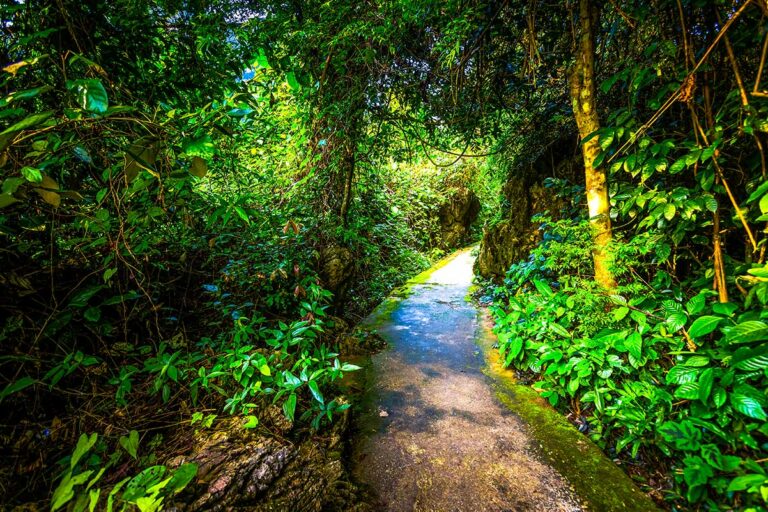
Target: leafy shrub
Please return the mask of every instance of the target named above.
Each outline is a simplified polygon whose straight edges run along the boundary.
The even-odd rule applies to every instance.
[[[653,234],[639,235],[622,243],[614,271],[628,283],[609,295],[595,285],[589,273],[591,248],[588,223],[565,220],[545,225],[546,235],[542,244],[532,252],[529,260],[512,266],[503,285],[493,291],[493,309],[503,362],[535,377],[535,387],[556,407],[570,411],[593,440],[617,456],[648,459],[664,455],[675,461],[676,492],[690,503],[702,502],[716,509],[721,504],[764,505],[768,483],[764,454],[767,440],[768,336],[768,266],[750,266],[739,279],[751,286],[744,302],[717,303],[716,293],[701,285],[692,289],[677,283],[665,271],[656,270],[654,279],[646,283],[629,279],[652,267],[658,241]]]

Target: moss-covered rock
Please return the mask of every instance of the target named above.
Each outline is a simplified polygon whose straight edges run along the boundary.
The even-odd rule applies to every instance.
[[[532,216],[549,211],[555,218],[565,205],[564,201],[558,198],[553,190],[544,185],[544,180],[550,177],[563,178],[578,184],[582,179],[581,159],[573,138],[564,137],[548,148],[535,160],[512,173],[502,189],[504,213],[501,220],[485,228],[475,266],[475,273],[486,278],[501,279],[513,263],[526,259],[530,251],[541,240],[540,223],[532,221]]]
[[[318,269],[321,280],[324,287],[334,293],[336,304],[340,304],[344,301],[350,282],[354,275],[354,258],[352,252],[344,246],[332,245],[322,249],[319,254]]]
[[[457,188],[449,197],[447,201],[440,206],[438,213],[440,228],[440,246],[444,249],[455,248],[467,241],[472,223],[476,220],[481,208],[480,200],[474,192],[466,188]]]
[[[175,466],[189,461],[199,466],[196,482],[188,487],[175,505],[175,510],[181,512],[197,510],[222,511],[245,510],[256,512],[281,511],[366,510],[355,486],[349,481],[342,459],[344,434],[348,426],[347,413],[337,416],[332,428],[319,435],[305,435],[291,441],[282,436],[288,436],[291,426],[274,406],[265,412],[264,422],[269,424],[272,432],[243,429],[241,417],[222,421],[217,430],[198,432],[190,453],[177,458],[168,465]]]

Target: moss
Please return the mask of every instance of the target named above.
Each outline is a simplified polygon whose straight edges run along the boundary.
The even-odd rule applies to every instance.
[[[642,512],[659,510],[649,497],[642,493],[622,470],[604,455],[600,449],[578,431],[531,388],[517,383],[511,371],[503,367],[498,351],[494,347],[496,339],[492,332],[490,319],[481,310],[481,331],[478,336],[478,343],[483,351],[486,363],[485,372],[492,380],[496,395],[502,403],[524,421],[532,438],[539,444],[540,453],[551,465],[567,478],[578,495],[588,503],[590,509],[602,511],[631,511]]]

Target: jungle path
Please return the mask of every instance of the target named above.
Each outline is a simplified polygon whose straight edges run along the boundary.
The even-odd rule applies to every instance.
[[[652,502],[634,486],[630,479],[567,421],[541,401],[532,389],[514,383],[509,373],[498,364],[486,315],[465,299],[471,288],[473,256],[463,249],[414,279],[374,311],[363,323],[364,328],[376,331],[390,343],[388,349],[372,357],[367,367],[363,405],[356,421],[351,463],[353,476],[372,491],[378,509],[390,511],[571,511],[656,510]]]

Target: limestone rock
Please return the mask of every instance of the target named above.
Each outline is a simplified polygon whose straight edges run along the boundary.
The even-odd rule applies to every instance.
[[[465,188],[458,188],[440,208],[438,214],[441,236],[441,246],[446,249],[455,248],[464,242],[468,236],[471,225],[476,219],[479,213],[481,205],[479,199],[473,191]]]
[[[337,303],[342,303],[351,279],[354,273],[354,260],[352,252],[347,248],[335,245],[321,249],[319,259],[319,274],[325,288],[333,292]]]
[[[580,183],[583,178],[580,155],[577,150],[574,140],[564,137],[545,150],[539,157],[510,176],[502,188],[505,213],[502,220],[484,229],[483,236],[475,266],[475,272],[485,278],[502,279],[512,264],[527,259],[529,253],[541,239],[540,223],[531,221],[533,215],[547,211],[556,219],[566,203],[557,197],[553,190],[544,186],[544,180],[548,177],[564,178],[574,183]]]
[[[221,431],[200,433],[190,454],[176,459],[168,465],[175,466],[187,462],[197,463],[199,468],[195,483],[190,485],[180,498],[186,503],[175,505],[175,511],[186,512],[199,510],[214,511],[240,511],[259,512],[276,511],[319,512],[323,510],[347,510],[360,500],[356,486],[350,483],[341,460],[343,434],[349,422],[345,413],[336,417],[333,427],[322,436],[307,436],[298,442],[259,434],[257,430],[242,429],[240,419],[233,419],[220,426]]]

